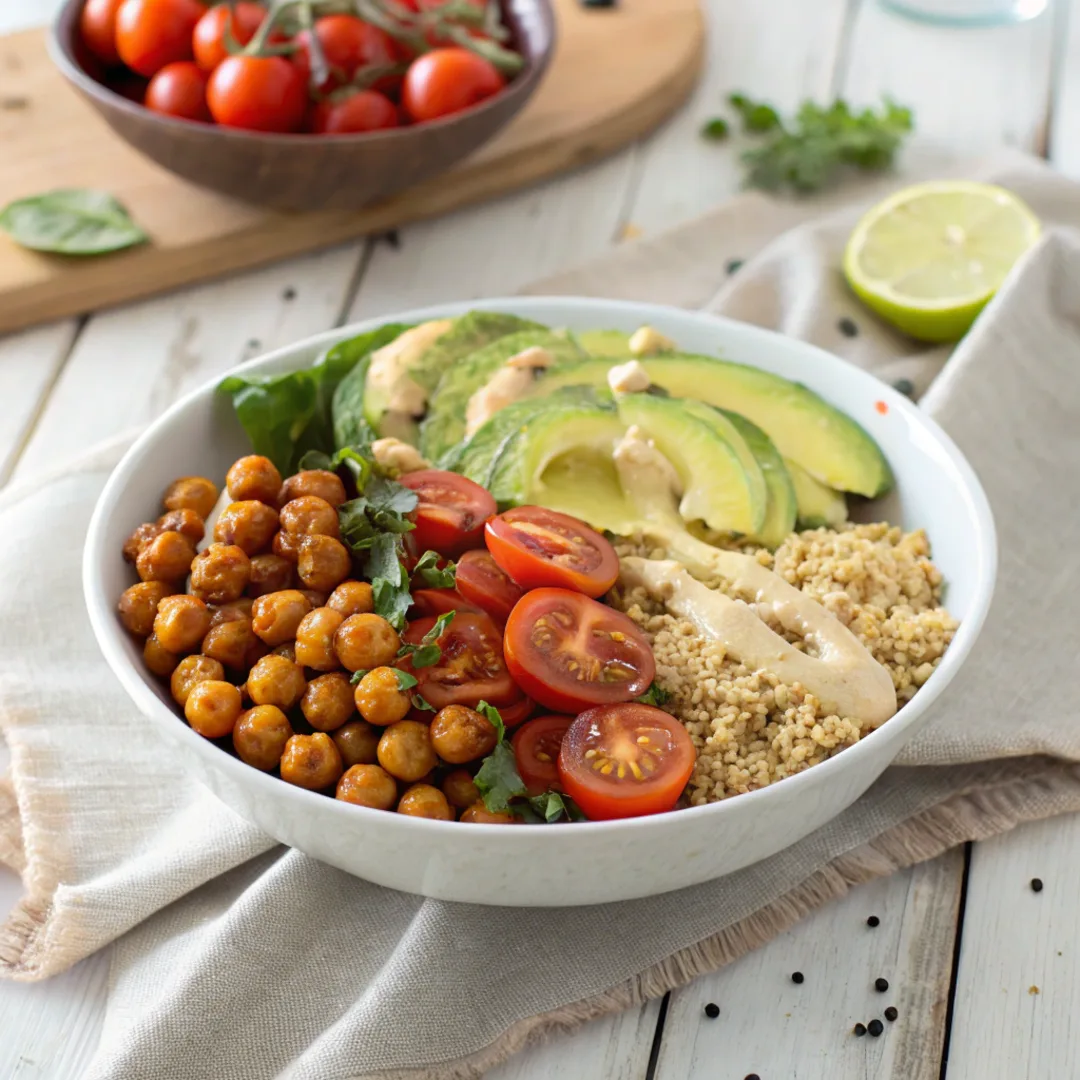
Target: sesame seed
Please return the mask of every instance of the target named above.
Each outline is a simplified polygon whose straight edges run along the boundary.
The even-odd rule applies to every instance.
[[[867,918],[866,922],[869,927],[874,928],[878,927],[880,925],[880,921],[879,917],[875,915],[871,915],[871,916]]]
[[[720,1013],[719,1007],[715,1003],[711,1003],[706,1004],[704,1010],[706,1016],[711,1019],[714,1019],[718,1017]]]
[[[1041,879],[1036,877],[1031,880],[1030,884],[1031,890],[1037,893],[1043,891],[1043,883]]]
[[[897,1020],[898,1016],[898,1011],[895,1007],[891,1006],[885,1009],[884,1014],[886,1020],[893,1022]]]
[[[837,324],[840,332],[846,337],[853,338],[857,336],[859,332],[857,324],[849,317],[842,317]]]
[[[884,978],[880,977],[875,980],[874,985],[876,990],[883,993],[889,989],[889,982]]]
[[[791,974],[791,981],[796,984],[802,984],[804,981],[804,976],[802,972],[797,971]]]
[[[884,1026],[880,1019],[873,1019],[867,1026],[867,1030],[870,1035],[874,1037],[880,1036],[884,1030]]]
[[[853,1030],[854,1036],[861,1037],[867,1033],[867,1029],[865,1025],[861,1023],[856,1023]]]

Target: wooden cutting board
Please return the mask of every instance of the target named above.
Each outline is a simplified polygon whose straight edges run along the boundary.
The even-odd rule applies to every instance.
[[[87,259],[44,255],[21,249],[0,232],[0,332],[95,309],[393,227],[499,195],[603,156],[649,131],[680,105],[692,89],[702,62],[704,26],[697,0],[623,0],[616,8],[584,8],[575,0],[555,0],[559,33],[557,51],[547,77],[528,106],[500,136],[451,172],[364,211],[284,214],[245,205],[188,184],[129,149],[62,79],[45,53],[45,31],[35,30],[0,38],[0,204],[57,187],[104,188],[119,197],[150,236],[153,243],[125,252]]]

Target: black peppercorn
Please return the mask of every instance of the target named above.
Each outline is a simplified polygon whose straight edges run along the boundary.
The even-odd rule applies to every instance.
[[[760,1080],[759,1075],[755,1073],[751,1073],[746,1076],[743,1080]]]
[[[893,382],[893,388],[900,393],[911,398],[914,394],[915,390],[914,384],[910,379],[904,378],[899,378]]]
[[[884,1026],[879,1019],[874,1019],[867,1025],[867,1030],[871,1036],[876,1037],[880,1036],[884,1030]]]
[[[875,915],[871,915],[866,921],[867,925],[872,928],[876,928],[880,925],[880,921],[879,917]]]
[[[849,317],[842,317],[837,324],[840,332],[846,337],[853,338],[857,336],[859,332],[857,324]]]
[[[720,1013],[719,1007],[714,1003],[709,1003],[705,1005],[704,1011],[706,1016],[711,1019],[714,1019],[718,1017]]]
[[[853,1030],[855,1036],[860,1037],[864,1036],[867,1032],[867,1029],[865,1025],[861,1023],[856,1023]]]
[[[296,289],[290,286],[284,290],[282,296],[285,301],[290,301],[296,298]]]
[[[804,977],[803,972],[797,971],[791,974],[791,981],[796,984],[802,984],[804,981]]]
[[[884,1014],[887,1021],[894,1022],[898,1017],[898,1011],[895,1007],[891,1006],[885,1009]]]
[[[874,986],[876,990],[883,993],[889,989],[889,982],[885,979],[880,977],[875,980]]]
[[[732,258],[725,265],[725,270],[728,275],[733,275],[743,266],[744,260],[737,258]]]
[[[1039,878],[1033,878],[1030,883],[1031,890],[1037,893],[1043,891],[1043,881]]]

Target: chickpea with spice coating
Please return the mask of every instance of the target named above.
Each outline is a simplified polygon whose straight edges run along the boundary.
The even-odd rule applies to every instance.
[[[454,814],[443,792],[437,788],[428,784],[418,783],[410,787],[402,796],[397,807],[397,813],[436,820],[449,821],[454,819]]]
[[[128,562],[135,563],[140,552],[163,530],[158,523],[147,522],[136,527],[124,542],[122,549],[123,558]]]
[[[373,591],[370,583],[353,580],[346,580],[336,587],[328,598],[325,605],[339,612],[346,617],[356,614],[369,613],[373,611]]]
[[[242,710],[241,690],[227,682],[219,680],[204,680],[196,683],[190,690],[184,708],[185,716],[192,729],[207,738],[218,738],[231,734]]]
[[[271,650],[272,654],[284,657],[293,662],[296,662],[295,647],[295,642],[285,642]]]
[[[240,546],[249,557],[270,549],[273,538],[278,528],[278,515],[275,509],[254,499],[230,503],[221,513],[214,526],[214,539],[220,543]]]
[[[508,811],[496,812],[488,810],[482,801],[477,801],[462,812],[458,820],[463,823],[500,824],[507,824],[511,825],[523,823],[523,819]]]
[[[411,707],[410,694],[400,689],[397,673],[391,667],[381,666],[368,671],[356,686],[354,696],[356,707],[365,720],[372,724],[384,727],[404,719]]]
[[[159,531],[174,531],[179,532],[197,545],[203,538],[205,534],[205,527],[204,520],[195,511],[188,508],[183,508],[175,510],[170,510],[159,518],[157,524]]]
[[[335,634],[335,651],[342,666],[351,671],[364,670],[393,665],[401,645],[400,637],[387,620],[375,614],[364,613],[347,617]]]
[[[379,764],[391,775],[400,780],[411,783],[421,780],[437,765],[436,755],[430,739],[427,725],[416,721],[403,720],[386,728],[380,738],[377,750]]]
[[[293,736],[293,730],[288,719],[280,709],[271,705],[258,705],[241,713],[233,730],[233,744],[238,756],[247,764],[262,771],[269,771],[278,766],[288,740]]]
[[[260,455],[248,455],[237,460],[229,469],[226,478],[226,486],[231,499],[235,501],[244,501],[255,500],[273,507],[277,507],[277,499],[282,483],[280,472],[267,457]]]
[[[209,545],[195,557],[191,565],[191,593],[209,603],[224,604],[238,600],[242,595],[250,579],[251,563],[247,553],[239,546],[216,542]]]
[[[316,677],[308,683],[300,702],[303,713],[309,724],[318,731],[332,732],[346,723],[355,713],[352,691],[348,678],[341,672],[333,672]]]
[[[341,614],[327,607],[312,609],[297,626],[295,644],[295,654],[297,662],[307,667],[326,672],[334,671],[340,666],[335,653],[333,643],[336,630],[344,620]]]
[[[136,568],[142,581],[164,581],[170,583],[179,583],[187,576],[196,554],[195,546],[188,538],[175,531],[167,531],[159,534],[141,549],[136,560]]]
[[[379,729],[362,720],[353,720],[332,732],[331,736],[340,753],[346,769],[358,764],[375,764],[377,760],[377,746],[381,733]]]
[[[392,810],[398,798],[398,791],[396,781],[380,766],[372,764],[358,764],[347,769],[338,782],[336,790],[336,798],[342,801],[379,810]]]
[[[285,504],[280,510],[280,528],[289,533],[295,535],[323,535],[335,538],[340,538],[340,527],[337,509],[325,500],[315,496],[302,496]]]
[[[431,721],[430,735],[433,746],[441,758],[451,764],[462,764],[482,758],[492,751],[497,741],[497,733],[493,724],[480,713],[461,705],[449,705],[440,710]]]
[[[153,633],[164,648],[176,654],[195,652],[210,627],[210,613],[205,603],[196,597],[185,594],[176,594],[164,598],[159,602],[153,626]]]
[[[213,510],[218,498],[218,488],[212,481],[204,477],[193,476],[179,478],[169,485],[163,496],[163,504],[166,510],[191,509],[205,521]]]
[[[302,535],[288,533],[284,530],[279,530],[273,537],[271,548],[272,553],[288,561],[295,567],[299,560],[300,544],[303,539]]]
[[[352,568],[352,560],[349,551],[341,541],[325,535],[306,535],[301,542],[297,568],[298,575],[302,583],[309,588],[327,593],[347,578]]]
[[[311,604],[299,590],[283,590],[256,598],[252,606],[252,623],[254,631],[270,648],[295,640],[296,632],[302,620],[311,610]]]
[[[144,662],[151,673],[162,678],[169,678],[181,659],[178,655],[165,649],[152,633],[146,640],[143,651]]]
[[[249,672],[246,683],[247,692],[253,703],[258,705],[267,704],[276,706],[284,711],[291,710],[300,700],[307,685],[300,665],[284,656],[270,654],[259,659]]]
[[[254,633],[250,619],[239,618],[233,620],[212,625],[203,639],[201,649],[202,653],[219,661],[227,667],[235,671],[246,672],[263,656],[270,650]]]
[[[247,596],[254,598],[269,593],[293,588],[295,583],[295,567],[293,562],[281,556],[270,553],[255,555],[250,560],[250,576],[246,589]]]
[[[250,598],[243,598],[212,608],[211,619],[211,627],[227,622],[241,620],[252,621],[252,610],[253,602]]]
[[[310,735],[294,735],[288,739],[280,761],[281,778],[287,782],[311,790],[320,790],[338,782],[343,771],[340,755],[329,735],[321,731]]]
[[[459,768],[451,771],[442,779],[442,791],[451,805],[459,809],[465,809],[481,799],[480,793],[475,784],[472,776],[467,770]]]
[[[300,497],[313,496],[323,499],[335,508],[346,501],[346,494],[344,484],[336,473],[326,470],[304,470],[286,479],[279,492],[277,505],[283,506],[288,502]]]
[[[212,680],[217,681],[224,681],[224,668],[220,662],[204,655],[195,654],[186,657],[179,662],[170,677],[170,691],[174,701],[183,708],[193,687],[199,682]]]
[[[121,623],[131,633],[144,638],[152,634],[154,621],[160,601],[171,594],[173,590],[168,583],[156,581],[135,583],[121,594],[117,609]]]
[[[325,607],[328,592],[309,588],[300,588],[298,591],[306,597],[313,610],[317,608]]]

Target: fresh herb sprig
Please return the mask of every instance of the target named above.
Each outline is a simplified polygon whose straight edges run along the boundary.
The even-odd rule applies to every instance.
[[[654,681],[643,695],[639,696],[636,700],[643,704],[657,707],[661,707],[669,701],[672,694],[660,686]]]
[[[443,568],[438,566],[441,556],[433,550],[427,550],[419,559],[413,569],[413,576],[419,576],[428,588],[454,588],[456,584],[456,564],[449,560]]]
[[[403,643],[397,655],[401,657],[409,657],[413,670],[434,665],[441,659],[442,651],[438,641],[457,612],[452,610],[439,615],[430,630],[424,634],[419,644]]]

